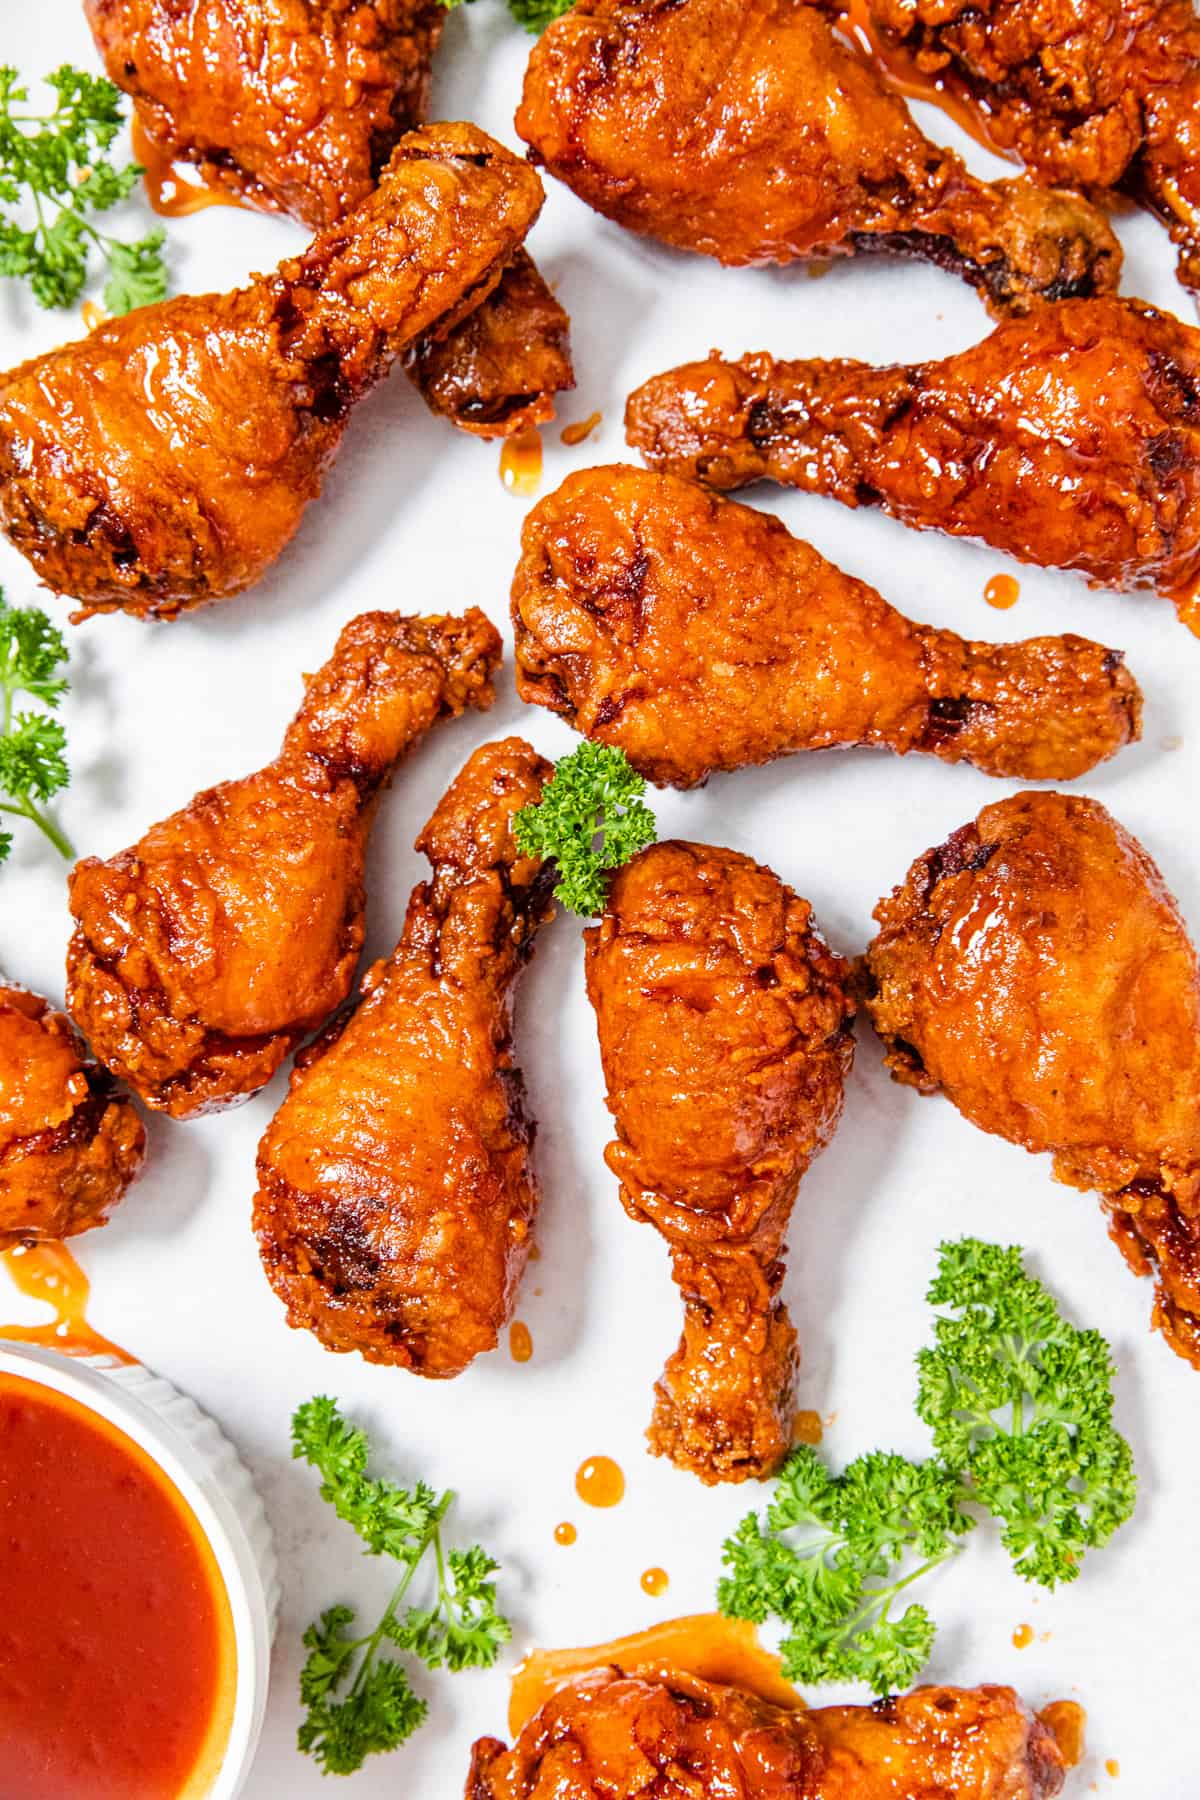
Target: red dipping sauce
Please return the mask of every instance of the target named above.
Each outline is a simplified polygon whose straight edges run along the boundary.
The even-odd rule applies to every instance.
[[[124,1432],[70,1398],[40,1384],[4,1374],[0,1376],[0,1797],[15,1800],[200,1800],[220,1767],[232,1720],[236,1662],[231,1611],[217,1562],[189,1507],[161,1469]]]

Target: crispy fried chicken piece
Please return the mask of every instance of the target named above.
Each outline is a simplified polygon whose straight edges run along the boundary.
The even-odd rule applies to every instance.
[[[973,177],[955,154],[931,145],[864,55],[836,35],[833,22],[819,7],[794,0],[581,0],[546,31],[532,52],[515,124],[538,158],[588,204],[628,228],[736,266],[877,251],[919,257],[963,275],[996,314],[1025,311],[1034,301],[1112,290],[1119,280],[1120,248],[1101,212],[1074,193],[1049,193],[1027,180],[987,183]]]
[[[654,377],[629,397],[626,436],[654,468],[697,477],[724,491],[762,479],[833,496],[847,506],[879,506],[908,525],[977,538],[1026,562],[1081,571],[1093,585],[1124,590],[1151,586],[1174,600],[1184,621],[1200,629],[1200,611],[1192,597],[1200,579],[1200,332],[1145,304],[1113,298],[1068,302],[996,328],[981,344],[937,362],[876,367],[849,360],[780,362],[763,353],[726,363],[717,356]]]
[[[1000,801],[913,863],[905,882],[875,909],[880,929],[867,954],[868,1006],[895,1078],[927,1094],[942,1089],[971,1122],[1027,1149],[1053,1153],[1055,1177],[1073,1187],[1100,1192],[1115,1240],[1136,1274],[1157,1273],[1154,1322],[1181,1356],[1200,1368],[1200,968],[1175,901],[1145,850],[1094,799],[1031,791]]]
[[[455,309],[471,305],[496,282],[540,209],[542,188],[534,172],[472,125],[440,125],[403,138],[373,194],[341,223],[318,235],[304,255],[229,296],[184,296],[134,312],[0,377],[0,523],[49,587],[82,600],[85,614],[118,609],[161,617],[240,592],[258,579],[290,539],[340,442],[352,405],[380,380],[406,346]]]
[[[131,1102],[120,1096],[110,1076],[89,1059],[69,1020],[38,995],[13,985],[0,985],[0,1251],[28,1241],[66,1238],[103,1224],[141,1169],[146,1132]]]
[[[290,1091],[260,1143],[254,1221],[264,1268],[294,1327],[310,1329],[326,1347],[434,1377],[456,1376],[479,1354],[492,1348],[509,1317],[530,1244],[538,1197],[529,1160],[534,1126],[525,1109],[523,1079],[512,1062],[511,991],[538,929],[551,915],[551,871],[517,851],[511,821],[523,805],[536,802],[553,768],[517,737],[475,751],[416,842],[433,866],[432,879],[413,890],[400,943],[364,978],[360,1003],[297,1061]]]
[[[502,646],[485,615],[473,608],[462,618],[421,619],[386,613],[362,614],[343,629],[330,661],[312,678],[277,759],[255,774],[203,791],[181,811],[151,828],[135,846],[107,860],[84,859],[70,877],[70,904],[77,924],[68,952],[69,1008],[107,1066],[122,1076],[150,1106],[182,1118],[242,1101],[268,1081],[293,1047],[328,1018],[348,995],[363,940],[363,860],[377,801],[395,765],[439,719],[490,706]]]
[[[1004,645],[968,642],[949,632],[910,623],[873,589],[841,572],[772,517],[720,498],[690,481],[617,465],[575,473],[527,515],[512,596],[520,696],[560,714],[590,738],[620,747],[638,770],[659,785],[694,786],[711,775],[790,753],[852,743],[934,754],[949,762],[967,761],[994,775],[1065,779],[1080,774],[1140,735],[1141,694],[1118,653],[1078,637],[1049,637]]]
[[[786,1229],[801,1178],[836,1130],[853,1052],[844,962],[829,950],[811,923],[811,908],[767,869],[733,851],[668,840],[641,853],[614,876],[602,922],[585,933],[588,993],[596,1012],[608,1097],[619,1137],[605,1152],[629,1217],[653,1224],[671,1247],[673,1273],[686,1307],[683,1335],[659,1382],[648,1439],[652,1450],[711,1483],[768,1475],[789,1450],[796,1335],[781,1297]]]
[[[1130,194],[1165,221],[1180,251],[1178,277],[1194,291],[1200,286],[1200,22],[1188,0],[980,0],[868,0],[847,10],[865,25],[888,65],[930,99],[946,98],[999,152],[1017,157],[1043,181],[1068,184],[1098,195],[1111,188]]]
[[[738,1688],[714,1685],[682,1673],[638,1676],[612,1666],[579,1678],[558,1690],[523,1729],[512,1749],[492,1737],[475,1743],[464,1800],[657,1800],[882,1800],[1048,1800],[1061,1791],[1067,1764],[1050,1728],[1029,1714],[1012,1688],[991,1686],[969,1689],[927,1686],[868,1705],[786,1711]]]
[[[330,226],[368,197],[401,136],[426,122],[432,60],[447,13],[441,0],[85,0],[85,12],[110,78],[134,99],[136,117],[152,147],[169,161],[195,164],[204,183],[259,208],[284,211],[316,230]],[[566,316],[527,257],[467,321],[428,346],[439,379],[425,379],[420,359],[412,373],[431,408],[478,435],[503,436],[553,417],[555,392],[573,386]]]

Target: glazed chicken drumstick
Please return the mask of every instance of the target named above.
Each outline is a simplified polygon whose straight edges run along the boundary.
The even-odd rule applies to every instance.
[[[971,175],[955,153],[932,146],[865,56],[836,34],[834,20],[817,5],[793,0],[579,0],[542,35],[531,56],[515,125],[538,159],[590,206],[628,228],[730,264],[786,263],[801,257],[886,252],[929,260],[966,278],[996,314],[1025,310],[1037,300],[1111,291],[1119,279],[1120,248],[1101,212],[1077,194],[1050,192],[1025,179],[987,184]]]
[[[870,587],[843,573],[770,516],[720,498],[691,481],[620,466],[575,473],[527,515],[512,593],[519,695],[562,715],[587,736],[622,749],[639,772],[660,785],[691,787],[711,775],[798,751],[854,744],[928,753],[999,775],[1069,780],[1139,736],[1140,694],[1119,653],[1077,637],[1049,637],[1004,645],[976,643],[907,620]]]
[[[136,118],[151,152],[167,162],[194,163],[206,185],[251,206],[286,212],[315,230],[330,226],[369,197],[399,138],[427,121],[432,58],[448,13],[441,0],[175,0],[85,0],[85,13],[110,78],[133,98]],[[573,385],[566,314],[527,255],[517,253],[496,287],[468,317],[417,338],[404,362],[428,404],[463,429],[484,436],[503,436],[552,417],[556,392]]]
[[[1158,1275],[1154,1321],[1176,1352],[1200,1368],[1200,967],[1177,907],[1151,858],[1097,801],[1054,793],[1028,792],[998,802],[913,864],[903,885],[875,909],[880,929],[867,954],[868,1010],[888,1049],[893,1077],[927,1094],[941,1089],[971,1122],[1030,1150],[1052,1152],[1056,1178],[1076,1188],[1100,1192],[1114,1239],[1136,1273]]]
[[[769,1475],[789,1449],[797,1337],[781,1298],[785,1234],[801,1178],[836,1130],[853,1051],[844,963],[828,949],[812,925],[810,908],[769,870],[732,851],[670,840],[651,846],[616,873],[601,924],[585,932],[587,987],[596,1015],[608,1096],[618,1135],[605,1154],[631,1219],[652,1223],[670,1245],[674,1277],[686,1305],[683,1335],[658,1384],[649,1440],[652,1450],[711,1483]]]
[[[1178,276],[1192,290],[1200,289],[1200,22],[1189,0],[999,0],[856,0],[850,15],[865,26],[886,64],[926,99],[948,98],[960,115],[964,110],[992,148],[1017,157],[1043,180],[1096,192],[1120,189],[1161,217],[1180,250]]]
[[[380,380],[405,347],[454,310],[474,303],[496,282],[538,213],[542,190],[534,172],[472,125],[442,125],[408,135],[397,147],[375,191],[342,222],[319,234],[305,254],[228,296],[184,296],[141,309],[0,377],[0,523],[49,587],[83,601],[84,614],[122,609],[140,616],[165,616],[240,592],[257,580],[289,541],[339,444],[352,406]]]
[[[288,1095],[260,1143],[254,1221],[264,1268],[294,1327],[307,1327],[327,1347],[437,1378],[458,1375],[476,1355],[493,1348],[510,1314],[530,1245],[537,1195],[529,1160],[533,1132],[511,1046],[512,988],[541,924],[550,917],[552,876],[539,860],[519,854],[511,828],[516,812],[538,801],[552,768],[518,737],[484,746],[470,758],[416,843],[432,862],[433,877],[413,890],[400,943],[365,976],[359,1005],[298,1059]]]
[[[128,1081],[149,1105],[182,1118],[245,1099],[268,1081],[292,1049],[346,1000],[363,940],[365,850],[377,801],[396,763],[439,719],[490,706],[501,640],[483,614],[473,609],[462,618],[421,619],[386,613],[363,614],[343,629],[329,662],[312,678],[278,759],[252,775],[202,792],[183,810],[151,828],[136,845],[103,862],[91,857],[78,864],[70,880],[70,906],[77,923],[68,954],[69,1008],[106,1065]]]
[[[714,356],[650,379],[629,398],[626,436],[651,465],[729,491],[763,478],[834,497],[847,506],[879,506],[908,525],[977,538],[1026,562],[1080,571],[1092,584],[1122,590],[1151,587],[1173,599],[1184,621],[1200,629],[1194,592],[1200,580],[1200,332],[1143,303],[1107,298],[1066,302],[999,326],[979,345],[938,362],[878,367],[848,360],[779,361],[760,353],[730,363]]]
[[[141,1169],[146,1132],[133,1105],[120,1095],[111,1077],[88,1058],[68,1019],[39,996],[14,985],[0,984],[0,1252],[25,1241],[66,1238],[103,1224]]]
[[[463,1800],[679,1800],[891,1800],[1051,1800],[1063,1787],[1067,1762],[1049,1726],[1029,1714],[1012,1688],[924,1687],[868,1705],[785,1710],[736,1687],[719,1686],[682,1673],[629,1673],[612,1666],[574,1680],[554,1693],[522,1730],[511,1749],[492,1737],[476,1742]]]

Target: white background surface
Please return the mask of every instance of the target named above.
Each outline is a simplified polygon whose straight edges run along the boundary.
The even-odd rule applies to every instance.
[[[710,1491],[642,1450],[652,1385],[680,1327],[663,1245],[626,1220],[600,1154],[609,1134],[593,1020],[584,994],[578,922],[567,914],[543,933],[519,998],[516,1042],[540,1125],[541,1261],[531,1264],[517,1312],[533,1331],[534,1360],[519,1368],[503,1348],[448,1385],[326,1354],[307,1334],[291,1333],[261,1273],[248,1225],[256,1143],[283,1091],[283,1078],[236,1113],[186,1125],[151,1119],[149,1169],[108,1228],[81,1241],[96,1325],[189,1392],[219,1419],[257,1474],[277,1535],[285,1590],[271,1707],[249,1800],[298,1800],[335,1791],[293,1747],[300,1631],[323,1606],[348,1597],[376,1615],[389,1579],[318,1500],[313,1473],[288,1459],[290,1410],[315,1391],[331,1391],[373,1431],[383,1471],[458,1488],[451,1532],[481,1538],[500,1558],[516,1642],[494,1674],[416,1679],[432,1701],[430,1723],[404,1750],[353,1778],[357,1800],[451,1800],[460,1794],[472,1738],[504,1727],[508,1672],[529,1645],[585,1644],[712,1604],[722,1538],[762,1490]],[[1137,1517],[1071,1588],[1051,1597],[1019,1583],[989,1528],[924,1594],[941,1624],[931,1677],[1014,1682],[1034,1705],[1076,1696],[1090,1712],[1089,1758],[1067,1787],[1143,1800],[1188,1800],[1200,1791],[1194,1747],[1200,1579],[1196,1542],[1198,1376],[1148,1332],[1151,1291],[1126,1271],[1093,1200],[1053,1184],[1049,1164],[977,1132],[941,1100],[922,1100],[885,1079],[878,1044],[864,1026],[840,1135],[802,1185],[786,1291],[804,1349],[797,1404],[835,1416],[825,1447],[838,1464],[875,1445],[922,1455],[928,1444],[913,1411],[912,1354],[928,1333],[923,1294],[940,1237],[969,1232],[1022,1244],[1076,1319],[1105,1330],[1119,1360],[1118,1420],[1134,1445],[1142,1491]],[[452,434],[398,375],[361,408],[334,474],[293,545],[257,591],[169,626],[102,617],[71,635],[73,691],[64,707],[75,777],[58,813],[80,853],[114,853],[202,788],[273,757],[307,671],[327,657],[341,624],[367,607],[452,611],[477,602],[507,631],[507,592],[525,508],[499,484],[496,449]],[[573,451],[547,431],[545,493],[571,469],[621,458],[623,397],[647,375],[710,348],[908,359],[944,354],[982,337],[989,321],[971,289],[915,263],[845,262],[817,282],[804,271],[734,272],[650,246],[601,221],[553,183],[531,246],[571,312],[579,386],[559,422],[603,411],[603,429]],[[750,496],[913,616],[984,638],[1074,629],[1124,649],[1146,695],[1145,741],[1081,782],[1143,840],[1200,930],[1200,851],[1194,831],[1200,740],[1194,718],[1200,650],[1164,600],[1091,594],[1076,578],[1020,568],[1021,601],[1007,614],[986,607],[981,592],[1004,558],[829,502],[762,489]],[[808,897],[834,947],[855,954],[871,935],[871,909],[911,860],[1012,786],[923,759],[843,751],[716,779],[705,792],[658,797],[660,829],[754,852]],[[368,953],[390,949],[419,866],[410,844],[446,784],[477,742],[518,729],[550,756],[571,747],[568,730],[516,700],[508,664],[493,713],[440,728],[402,771],[377,821],[369,868]],[[528,41],[496,0],[453,15],[438,59],[434,116],[470,116],[508,140]],[[61,1001],[68,922],[63,865],[33,832],[22,830],[0,881],[0,960],[13,977]],[[169,228],[176,288],[231,286],[304,241],[290,222],[214,208]],[[96,64],[76,0],[7,1],[0,54],[33,75],[66,59]],[[1124,289],[1193,318],[1160,229],[1137,214],[1117,222],[1127,253]],[[38,314],[12,283],[0,284],[0,367],[79,332],[77,316]],[[617,1457],[629,1477],[626,1502],[610,1513],[587,1512],[572,1491],[576,1465],[598,1451]],[[14,604],[38,598],[30,570],[0,545],[0,576]],[[638,1577],[656,1563],[672,1577],[662,1600],[646,1598]],[[563,1518],[578,1524],[578,1544],[560,1549],[551,1533]],[[1027,1620],[1040,1635],[1022,1652],[1010,1637]],[[954,137],[946,119],[924,113],[933,136]],[[981,173],[1001,167],[966,145]]]

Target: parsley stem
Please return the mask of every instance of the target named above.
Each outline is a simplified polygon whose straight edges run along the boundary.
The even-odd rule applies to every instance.
[[[419,1546],[409,1562],[404,1575],[394,1591],[375,1630],[365,1641],[367,1648],[350,1690],[351,1697],[359,1692],[386,1634],[386,1628],[393,1619],[431,1543],[436,1544],[440,1569],[441,1561],[440,1533],[436,1522],[419,1542]]]
[[[36,825],[64,859],[70,861],[75,859],[75,851],[70,841],[58,826],[31,801],[27,800],[21,804],[0,803],[0,812],[24,818]]]

